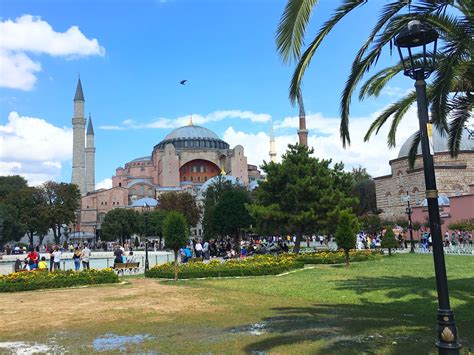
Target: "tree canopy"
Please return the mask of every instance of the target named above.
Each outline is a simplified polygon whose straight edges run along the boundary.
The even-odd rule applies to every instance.
[[[266,174],[266,180],[261,182],[256,193],[256,204],[248,206],[250,213],[257,220],[267,221],[269,225],[287,228],[288,232],[296,234],[297,240],[294,250],[298,253],[302,235],[317,232],[333,232],[338,218],[338,210],[351,209],[357,203],[357,199],[350,195],[353,188],[353,180],[350,174],[343,171],[343,163],[338,163],[331,167],[331,160],[320,160],[312,156],[313,150],[301,145],[289,145],[288,150],[282,157],[282,162],[278,164],[272,162],[263,164],[262,169]]]
[[[358,229],[358,225],[356,216],[348,210],[340,211],[335,237],[338,248],[343,249],[345,253],[346,261],[346,265],[349,265],[349,250],[355,248],[356,238],[356,233]]]
[[[185,216],[187,222],[189,227],[195,226],[199,221],[201,214],[201,209],[196,200],[194,196],[187,192],[166,192],[160,195],[160,209],[164,211],[175,211],[180,213]]]
[[[133,234],[142,232],[139,228],[139,213],[131,209],[115,208],[108,212],[105,216],[101,228],[101,240],[111,241],[119,239],[123,244],[126,239],[130,239]]]
[[[184,215],[176,211],[172,211],[168,213],[163,222],[163,233],[165,237],[167,247],[173,250],[175,255],[175,281],[178,277],[178,254],[179,248],[183,247],[187,244],[189,240],[188,235],[188,223]]]

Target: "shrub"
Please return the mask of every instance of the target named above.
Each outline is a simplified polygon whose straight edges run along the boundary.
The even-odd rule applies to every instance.
[[[63,271],[59,270],[51,272],[36,271],[30,272],[18,272],[0,276],[0,292],[9,292],[28,291],[42,289],[59,288],[83,285],[87,285],[113,283],[119,282],[119,279],[112,269],[96,270],[93,269],[76,272],[71,270],[67,271]]]

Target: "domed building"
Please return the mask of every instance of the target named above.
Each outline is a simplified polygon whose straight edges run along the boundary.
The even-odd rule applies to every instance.
[[[95,185],[85,183],[94,177],[93,163],[88,167],[83,162],[83,155],[93,148],[82,147],[85,119],[81,119],[81,125],[75,128],[75,134],[79,137],[74,143],[75,159],[79,161],[77,169],[73,163],[73,183],[84,182],[80,187],[82,195],[80,216],[78,216],[78,227],[82,231],[95,233],[99,230],[106,213],[113,208],[133,208],[140,209],[145,202],[150,206],[155,206],[159,204],[159,197],[161,193],[169,191],[185,191],[198,195],[203,184],[221,174],[230,177],[245,186],[254,181],[261,179],[260,172],[255,165],[248,165],[243,146],[239,145],[232,148],[214,132],[204,127],[194,125],[191,118],[188,125],[174,129],[152,148],[151,155],[136,158],[117,168],[112,178],[112,188],[95,190]],[[75,109],[80,103],[82,111],[78,116],[82,114],[84,102],[82,87],[79,80],[75,100]],[[93,140],[90,146],[93,147]],[[200,235],[198,230],[196,234]]]
[[[413,168],[409,168],[408,159],[409,151],[416,134],[412,134],[401,147],[397,158],[389,161],[391,168],[391,174],[375,178],[377,208],[383,211],[380,217],[389,219],[406,218],[406,195],[410,195],[410,202],[413,207],[419,206],[422,210],[425,197],[425,185],[421,146],[418,147],[416,160]],[[442,135],[434,128],[432,140],[432,146],[434,153],[434,163],[438,194],[452,203],[456,201],[467,201],[468,196],[474,197],[474,139],[466,129],[463,133],[460,146],[460,154],[455,158],[451,157],[448,147],[448,136]],[[445,213],[445,218],[451,218],[455,220],[468,218],[464,215],[454,216],[452,212],[449,216]],[[470,213],[474,214],[471,204]],[[440,207],[441,212],[444,207]]]

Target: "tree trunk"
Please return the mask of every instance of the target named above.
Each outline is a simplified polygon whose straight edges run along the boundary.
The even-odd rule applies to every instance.
[[[178,279],[178,250],[176,249],[174,250],[175,260],[175,270],[174,281],[177,281]]]
[[[293,250],[294,253],[298,254],[300,252],[300,248],[302,237],[302,233],[298,232],[296,234],[296,239],[295,244]]]
[[[390,257],[391,255],[391,248],[388,248],[389,254]]]
[[[344,251],[346,262],[346,266],[349,266],[349,249],[344,249]]]
[[[159,250],[162,250],[162,236],[160,236],[159,239]]]
[[[240,234],[238,230],[234,236],[235,251],[237,255],[240,255]]]

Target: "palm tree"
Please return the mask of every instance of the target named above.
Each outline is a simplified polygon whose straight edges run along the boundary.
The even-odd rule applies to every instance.
[[[474,0],[398,0],[383,6],[378,20],[367,39],[362,45],[353,61],[352,68],[343,91],[340,106],[340,135],[344,147],[350,143],[349,122],[351,101],[354,91],[364,75],[375,67],[383,49],[389,46],[391,52],[394,38],[408,22],[417,19],[429,24],[438,31],[442,45],[436,56],[437,63],[433,78],[427,89],[428,100],[431,104],[432,121],[440,132],[449,134],[449,145],[452,156],[457,156],[463,130],[471,117],[474,106],[474,64],[473,60],[474,42]],[[289,0],[279,23],[276,36],[277,48],[284,62],[298,61],[290,85],[290,99],[293,104],[297,100],[303,76],[319,46],[336,24],[351,12],[366,4],[369,0],[344,0],[331,17],[322,26],[306,50],[301,54],[305,31],[317,0]],[[397,127],[409,108],[416,100],[416,95],[413,90],[383,111],[372,123],[365,137],[366,141],[391,119],[391,124],[387,139],[389,146],[394,146]],[[403,63],[399,62],[378,72],[372,76],[362,85],[359,95],[359,101],[369,97],[377,97],[390,80],[403,71]],[[414,140],[410,155],[410,163],[413,165],[419,140],[419,133]]]

